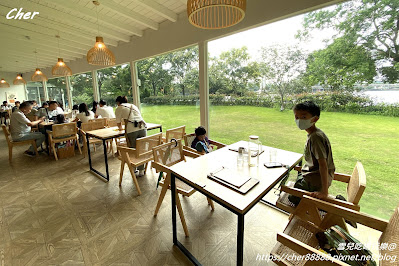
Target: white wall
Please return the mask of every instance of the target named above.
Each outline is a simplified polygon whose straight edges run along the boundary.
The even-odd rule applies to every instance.
[[[17,100],[23,102],[21,101],[27,100],[26,97],[25,90],[23,85],[13,85],[13,82],[17,74],[15,73],[4,72],[0,72],[0,79],[3,78],[10,84],[10,88],[0,88],[0,103],[1,103],[6,100],[6,92],[11,92],[15,94],[16,94]],[[26,81],[26,75],[23,75],[23,77]]]

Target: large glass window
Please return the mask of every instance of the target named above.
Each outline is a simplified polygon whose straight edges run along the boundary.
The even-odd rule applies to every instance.
[[[56,101],[61,104],[64,109],[68,108],[72,108],[69,105],[67,95],[65,77],[58,77],[60,78],[49,79],[47,82],[47,89],[50,102],[51,101]]]
[[[399,167],[394,158],[398,158],[399,143],[392,140],[399,138],[398,105],[387,102],[381,104],[363,96],[371,93],[381,101],[386,94],[395,102],[394,83],[391,88],[383,82],[397,82],[399,76],[391,74],[393,60],[384,57],[385,62],[381,63],[382,57],[392,56],[393,46],[381,46],[378,41],[391,40],[396,33],[384,25],[393,18],[389,15],[376,19],[363,16],[366,9],[374,14],[379,14],[376,10],[391,10],[390,6],[377,6],[374,2],[362,5],[349,1],[339,7],[333,7],[281,21],[209,42],[210,124],[211,138],[227,144],[248,139],[249,135],[258,135],[260,140],[264,145],[302,153],[307,139],[307,132],[299,130],[296,126],[292,109],[295,104],[310,100],[321,106],[321,115],[316,126],[325,132],[331,143],[336,172],[345,173],[351,175],[357,161],[362,161],[367,177],[367,186],[359,204],[364,212],[384,218],[389,218],[396,206],[399,187],[394,185]],[[333,196],[340,195],[346,196],[346,184],[334,180],[328,192]],[[328,16],[338,18],[332,22],[322,19]],[[385,54],[380,58],[371,56],[376,53]],[[367,27],[363,29],[364,25],[372,25],[378,29]],[[334,37],[326,39],[325,32]],[[350,24],[359,27],[343,27]],[[365,39],[370,40],[367,44],[361,41]],[[297,177],[293,172],[290,178]],[[384,48],[387,53],[380,53]],[[322,33],[317,29],[323,27]],[[388,29],[382,33],[381,29]]]
[[[91,72],[86,72],[88,73],[77,74],[70,77],[71,85],[71,91],[73,104],[75,104],[79,105],[81,103],[85,103],[89,105],[87,106],[91,106],[94,98],[93,95],[92,77]]]
[[[142,60],[137,63],[142,113],[144,118],[148,122],[162,124],[165,129],[169,129],[183,125],[186,125],[186,132],[190,133],[194,132],[194,129],[200,125],[199,103],[198,60],[198,46],[188,48],[155,57]]]
[[[41,105],[45,100],[45,98],[43,84],[42,82],[27,82],[27,92],[28,100],[36,100],[39,105]]]
[[[100,99],[105,100],[109,106],[116,106],[115,100],[117,96],[127,96],[130,103],[132,100],[132,89],[131,78],[130,65],[128,64],[121,65],[103,69],[97,71],[99,92],[100,92]]]

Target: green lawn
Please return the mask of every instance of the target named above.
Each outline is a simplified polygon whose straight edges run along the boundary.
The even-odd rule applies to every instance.
[[[328,136],[332,145],[335,164],[338,172],[351,174],[357,161],[362,161],[367,177],[367,187],[360,203],[362,211],[388,219],[399,202],[399,187],[395,180],[399,174],[399,165],[395,160],[399,158],[399,118],[370,115],[362,115],[328,112],[322,112],[321,117],[317,124]],[[274,109],[246,106],[212,106],[210,110],[210,130],[211,138],[227,144],[233,143],[239,140],[247,140],[249,135],[259,135],[261,142],[265,145],[302,153],[306,139],[306,133],[296,128],[292,111],[288,110],[283,112]],[[186,132],[191,133],[200,122],[199,106],[148,106],[142,105],[143,118],[148,122],[163,124],[164,130],[186,124]],[[335,181],[330,193],[335,194],[344,194],[345,187]]]

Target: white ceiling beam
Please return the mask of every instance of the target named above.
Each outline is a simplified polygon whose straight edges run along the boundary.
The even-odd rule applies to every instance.
[[[158,23],[132,10],[129,10],[125,7],[111,0],[107,1],[105,1],[101,2],[101,6],[102,6],[107,9],[111,10],[120,15],[128,19],[133,22],[138,23],[146,27],[150,28],[154,30],[158,30],[159,26]]]
[[[9,33],[3,31],[2,35],[4,40],[6,40],[3,42],[8,42],[6,41],[11,40],[21,42],[28,44],[32,47],[47,47],[51,49],[55,47],[58,49],[58,45],[54,43],[50,43],[41,41],[35,41],[37,40],[31,38],[30,41],[26,38],[19,34],[18,35]],[[79,55],[86,55],[87,53],[88,48],[70,48],[65,46],[62,42],[65,42],[65,40],[61,40],[60,48],[61,54],[66,53],[71,53]]]
[[[120,32],[131,35],[135,35],[141,37],[143,33],[141,30],[136,28],[132,26],[128,26],[123,23],[108,17],[101,16],[98,21],[99,21],[100,25],[103,24],[107,25],[112,28]],[[43,0],[49,2],[58,6],[66,9],[76,14],[80,14],[95,20],[97,20],[97,15],[95,11],[86,7],[77,8],[76,4],[69,1],[61,0]],[[100,5],[101,7],[101,2]]]
[[[81,57],[86,55],[85,53],[69,52],[58,50],[58,47],[51,47],[39,45],[36,45],[33,47],[24,43],[12,39],[8,39],[4,41],[3,40],[2,47],[4,48],[8,48],[12,50],[18,50],[24,52],[33,50],[33,48],[37,49],[37,50],[42,52],[46,55],[60,57],[67,59],[68,58],[72,58]]]
[[[168,9],[164,6],[159,4],[153,0],[134,0],[134,1],[158,14],[167,19],[173,22],[176,22],[177,20],[177,14],[172,11]]]
[[[49,35],[39,32],[34,31],[20,27],[16,27],[12,25],[6,24],[1,24],[0,22],[0,31],[3,32],[8,32],[12,34],[20,34],[23,36],[29,36],[30,40],[35,39],[36,41],[41,43],[44,42],[50,43],[56,46],[58,45],[58,43],[55,37],[56,36]],[[67,36],[64,35],[60,38],[62,42],[63,40],[63,45],[72,49],[77,49],[86,50],[83,48],[86,48],[90,46],[94,44],[94,42],[90,45],[88,41],[80,41],[76,42],[75,40],[67,39]]]
[[[40,16],[50,18],[54,20],[58,21],[63,24],[69,25],[78,29],[83,29],[88,32],[92,33],[97,31],[97,25],[91,22],[80,18],[60,11],[55,9],[51,8],[35,3],[25,1],[23,5],[25,9],[30,9],[35,11],[40,12]],[[108,40],[110,39],[118,41],[130,42],[130,37],[115,31],[115,29],[111,29],[101,26],[101,36],[105,37],[105,44],[109,45]],[[2,0],[2,4],[7,2],[8,6],[12,7],[16,4],[10,0]],[[93,39],[93,45],[95,40]]]

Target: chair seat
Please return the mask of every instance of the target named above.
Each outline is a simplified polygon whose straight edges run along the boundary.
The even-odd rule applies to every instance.
[[[10,143],[13,145],[24,145],[29,144],[33,143],[31,142],[35,140],[32,139],[31,140],[27,140],[17,141],[10,140]]]
[[[321,231],[321,230],[308,222],[306,222],[301,219],[295,216],[289,223],[288,227],[284,231],[284,233],[312,247],[318,250],[320,247],[317,238],[315,237],[316,233]],[[302,260],[293,260],[285,261],[284,258],[287,258],[287,255],[295,255],[299,257],[301,255],[284,245],[278,242],[271,252],[272,255],[281,260],[289,265],[301,266],[306,264],[306,260],[300,261]]]
[[[134,167],[145,164],[146,163],[154,159],[152,154],[147,154],[149,155],[144,155],[138,158],[131,156],[130,157],[130,162]],[[119,155],[118,158],[120,157]]]
[[[175,184],[176,182],[176,186],[178,193],[179,193],[183,195],[188,197],[192,195],[195,191],[192,187],[178,179],[176,179]],[[160,182],[160,184],[163,188],[164,184],[164,180],[163,178]],[[171,186],[169,184],[168,188],[169,190]]]
[[[281,192],[279,197],[276,203],[276,206],[281,209],[289,213],[292,213],[294,210],[296,206],[288,199],[289,194],[285,192]],[[294,187],[294,184],[296,184],[292,181],[288,181],[290,182],[287,182],[286,186],[290,187]]]

